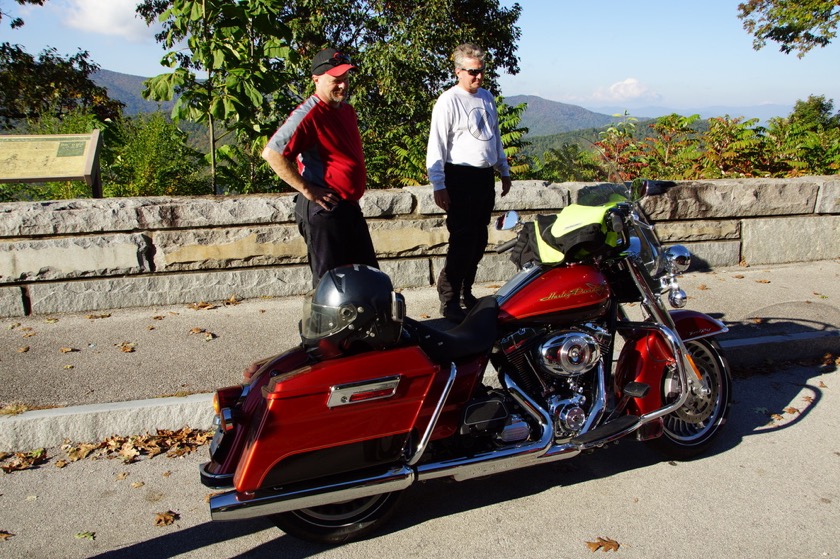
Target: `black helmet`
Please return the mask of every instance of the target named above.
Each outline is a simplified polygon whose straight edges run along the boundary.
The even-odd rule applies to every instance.
[[[304,346],[320,357],[328,358],[337,356],[345,352],[387,348],[395,344],[400,338],[405,310],[404,298],[393,291],[393,285],[388,275],[377,269],[364,265],[355,264],[338,267],[329,271],[322,277],[314,291],[305,298],[301,328],[301,336]]]

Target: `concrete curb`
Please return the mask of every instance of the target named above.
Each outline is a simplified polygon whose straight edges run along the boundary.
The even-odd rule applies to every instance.
[[[32,411],[13,416],[0,417],[0,451],[15,452],[59,446],[66,440],[77,442],[98,441],[114,435],[153,433],[158,429],[177,430],[187,426],[199,429],[211,429],[213,417],[211,394],[205,393],[181,397],[175,397],[86,405]],[[732,368],[747,367],[766,363],[768,355],[780,356],[779,361],[821,357],[825,352],[840,352],[840,331],[827,331],[726,340],[720,340]]]

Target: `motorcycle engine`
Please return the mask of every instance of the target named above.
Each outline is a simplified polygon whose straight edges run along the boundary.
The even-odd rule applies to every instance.
[[[579,331],[568,331],[554,334],[539,346],[538,351],[540,367],[548,374],[560,376],[578,376],[590,370],[597,364],[601,357],[600,346],[593,336]]]

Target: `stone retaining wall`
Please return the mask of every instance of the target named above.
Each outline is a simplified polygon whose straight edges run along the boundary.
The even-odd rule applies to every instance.
[[[133,306],[148,306],[302,294],[310,288],[310,274],[305,259],[305,246],[294,224],[292,195],[251,195],[222,197],[76,199],[63,201],[0,204],[0,317],[90,311]],[[663,194],[646,199],[644,205],[664,242],[685,244],[695,256],[696,265],[708,267],[785,263],[840,258],[840,177],[805,177],[794,179],[754,179],[681,182]],[[396,287],[432,286],[443,264],[448,235],[442,213],[433,202],[429,186],[367,192],[362,203],[383,270],[390,274]],[[496,212],[514,209],[525,215],[554,212],[576,200],[583,183],[545,184],[533,181],[515,181],[509,196],[497,199]],[[503,282],[516,271],[506,256],[488,252],[481,265],[477,282]],[[490,230],[490,245],[509,239],[512,233]]]

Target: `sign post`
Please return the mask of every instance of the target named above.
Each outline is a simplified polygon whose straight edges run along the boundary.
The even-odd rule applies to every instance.
[[[101,144],[100,132],[98,129],[89,134],[38,135],[10,135],[0,136],[0,182],[23,182],[27,183],[72,180],[84,180],[90,188],[94,198],[102,198],[102,189],[99,159]]]

